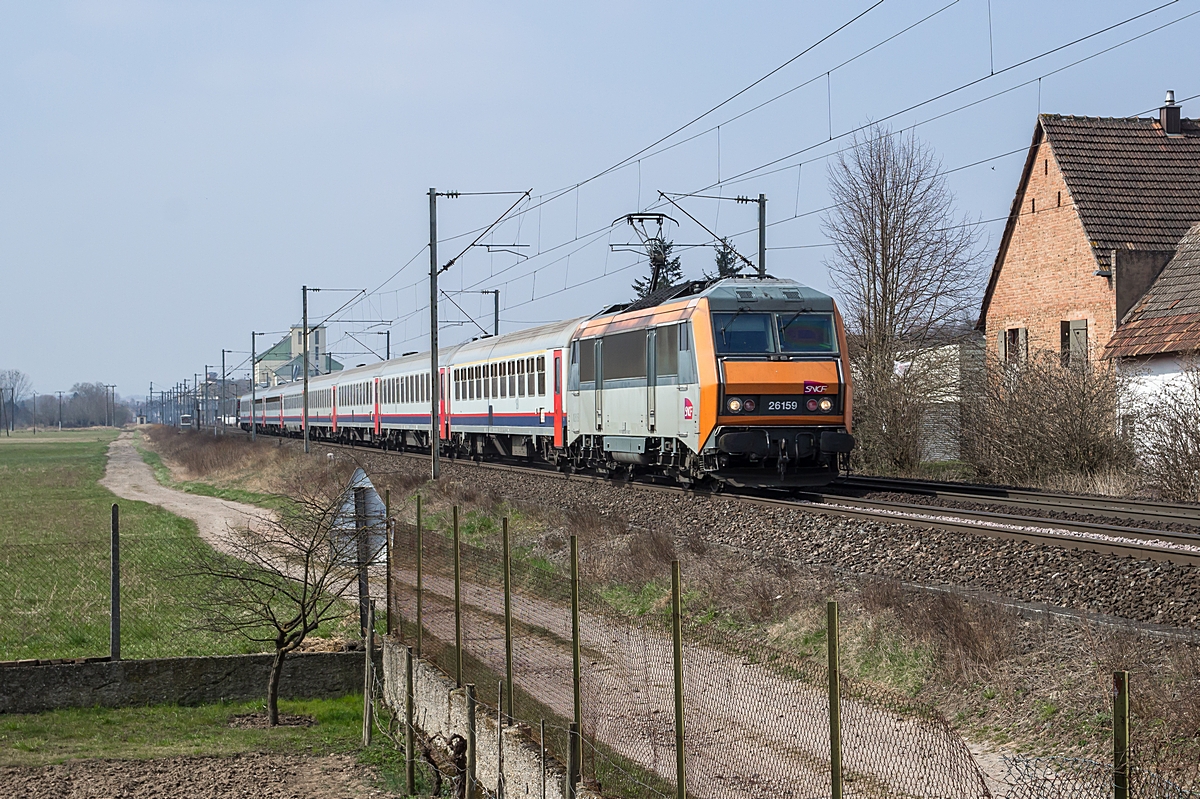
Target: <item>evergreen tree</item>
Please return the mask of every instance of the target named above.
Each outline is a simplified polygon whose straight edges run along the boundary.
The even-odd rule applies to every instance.
[[[653,289],[658,289],[683,282],[684,276],[679,256],[672,257],[673,243],[662,239],[653,238],[646,242],[647,251],[650,257],[651,268],[647,275],[634,281],[632,285],[636,298],[642,298],[650,294]],[[658,281],[656,286],[651,286],[655,261],[660,262]]]
[[[714,247],[716,272],[712,274],[705,274],[710,279],[735,277],[740,275],[741,263],[733,247],[727,239],[722,239],[720,243]]]

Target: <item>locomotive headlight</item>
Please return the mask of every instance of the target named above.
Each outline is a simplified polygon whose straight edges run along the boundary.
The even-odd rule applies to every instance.
[[[736,397],[732,397],[727,400],[727,409],[732,413],[739,413],[743,407],[743,403],[741,399]]]
[[[818,409],[818,401],[815,399],[809,399],[806,404],[807,411],[814,412]]]
[[[754,399],[747,398],[744,402],[743,407],[746,412],[752,412],[755,410],[756,406]]]
[[[829,398],[824,398],[819,401],[819,407],[821,411],[826,412],[831,410],[833,406],[833,401]]]

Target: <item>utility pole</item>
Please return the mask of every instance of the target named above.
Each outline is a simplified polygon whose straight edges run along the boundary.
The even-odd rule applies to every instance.
[[[56,391],[58,398],[58,429],[60,433],[62,430],[62,395],[65,393],[62,391]]]
[[[201,399],[201,409],[205,421],[209,415],[209,371],[210,367],[206,364],[204,368],[205,369],[203,377],[204,378]]]
[[[439,452],[440,438],[438,411],[438,325],[437,318],[438,296],[437,219],[437,210],[436,205],[438,193],[432,186],[429,191],[430,237],[429,245],[430,255],[430,337],[431,412],[430,439],[432,479],[437,480],[440,474]]]
[[[499,301],[500,291],[498,290],[484,290],[479,293],[486,294],[492,294],[494,302],[493,325],[493,336],[496,337],[499,335],[499,317],[500,305]]]
[[[765,263],[766,253],[766,199],[765,194],[760,193],[758,198],[759,250],[758,268],[760,280],[766,278],[766,267]]]
[[[302,288],[302,312],[303,316],[302,325],[303,349],[303,415],[302,419],[303,439],[303,449],[306,454],[310,452],[310,444],[308,418],[309,414],[309,363],[310,353],[308,321],[307,293],[311,291],[315,292],[321,290],[314,288],[310,289],[305,284]]]
[[[390,328],[389,330],[384,331],[386,336],[385,341],[385,360],[390,360]]]
[[[221,400],[218,404],[218,408],[221,415],[221,426],[223,434],[226,425],[226,413],[222,405],[227,403],[226,380],[226,362],[225,357],[227,353],[233,353],[231,350],[222,349],[222,366],[221,389]]]
[[[256,401],[256,384],[257,380],[256,371],[256,338],[260,333],[252,331],[251,365],[250,370],[251,405],[250,409],[251,433],[251,440],[256,442],[256,419],[255,415]]]

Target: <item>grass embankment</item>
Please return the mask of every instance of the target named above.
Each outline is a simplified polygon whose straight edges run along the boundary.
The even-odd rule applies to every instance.
[[[362,748],[362,694],[323,700],[280,700],[280,714],[311,717],[312,726],[283,726],[273,729],[230,726],[234,717],[262,713],[261,703],[224,703],[195,707],[161,706],[120,709],[93,708],[54,711],[39,714],[0,716],[0,766],[39,766],[79,759],[144,759],[180,756],[223,756],[251,752],[309,755],[353,754],[359,762],[378,768],[382,788],[399,793],[404,780],[404,756],[387,739],[377,735],[371,747]],[[418,789],[425,790],[423,769],[418,769]]]
[[[188,493],[218,498],[270,509],[277,509],[287,502],[287,498],[278,494],[250,491],[240,488],[214,485],[200,480],[176,480],[160,454],[146,447],[144,438],[137,448],[144,461],[151,467],[157,481],[164,486]]]

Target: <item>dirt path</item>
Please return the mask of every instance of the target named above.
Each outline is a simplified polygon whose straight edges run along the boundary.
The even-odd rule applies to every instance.
[[[825,795],[829,784],[828,706],[823,688],[808,681],[785,678],[747,658],[689,642],[684,653],[685,707],[689,793],[717,797],[804,797]],[[584,651],[584,724],[589,735],[640,765],[671,780],[674,774],[673,685],[671,643],[659,630],[614,623],[604,617],[582,613],[581,640]],[[849,780],[846,796],[889,794],[956,797],[983,796],[983,781],[968,749],[954,733],[936,723],[906,719],[884,709],[842,697],[844,766]],[[572,715],[569,609],[526,594],[514,596],[514,622],[542,632],[514,636],[514,683],[564,718]],[[503,595],[497,587],[463,582],[465,648],[496,673],[504,672]],[[425,576],[424,627],[442,641],[454,641],[453,582],[444,575]],[[402,590],[398,605],[408,619],[415,613],[415,594]],[[397,584],[413,586],[416,574],[398,569]]]
[[[266,754],[244,754],[231,757],[182,757],[148,760],[84,760],[49,766],[0,768],[0,793],[13,799],[40,799],[45,796],[66,799],[108,799],[118,797],[145,799],[174,799],[179,796],[194,799],[355,799],[385,795],[371,786],[371,772],[348,756],[313,756]]]
[[[201,538],[217,549],[224,551],[230,529],[270,518],[269,512],[253,506],[212,497],[190,494],[161,485],[134,445],[134,434],[124,431],[109,447],[105,476],[99,482],[119,497],[154,504],[196,523]]]
[[[270,511],[255,506],[218,498],[188,493],[164,486],[158,482],[151,468],[143,459],[134,444],[134,433],[124,432],[109,447],[105,476],[98,482],[121,498],[153,504],[196,523],[200,537],[215,549],[237,557],[239,552],[229,545],[232,529],[268,522],[272,518]],[[379,565],[369,568],[369,595],[381,603],[385,595],[384,566]],[[343,596],[357,603],[357,585],[348,585]]]

